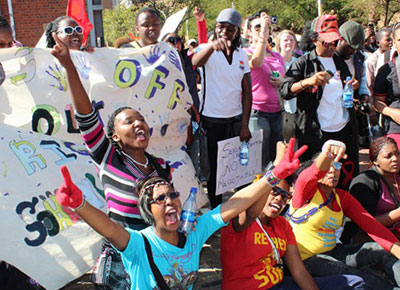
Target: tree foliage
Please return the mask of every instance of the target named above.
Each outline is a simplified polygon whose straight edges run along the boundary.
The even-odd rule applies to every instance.
[[[277,0],[271,1],[249,0],[162,0],[154,0],[142,1],[134,1],[128,8],[125,6],[119,6],[113,10],[104,10],[104,28],[106,41],[110,46],[117,37],[126,35],[130,32],[134,32],[135,25],[134,21],[136,12],[144,6],[152,7],[160,11],[163,19],[164,19],[175,13],[184,7],[188,7],[187,13],[178,32],[183,37],[186,33],[186,28],[185,21],[188,20],[188,24],[189,38],[197,38],[196,26],[192,11],[195,6],[199,6],[206,11],[205,15],[208,31],[213,31],[218,13],[223,9],[233,7],[241,13],[243,18],[248,16],[262,9],[266,9],[270,15],[276,15],[278,18],[278,27],[291,29],[300,34],[306,21],[309,21],[317,17],[317,0]],[[322,6],[324,13],[333,13],[338,16],[339,24],[351,19],[366,25],[371,22],[380,27],[387,25],[400,20],[395,18],[397,13],[398,18],[400,13],[400,0],[322,0]]]
[[[135,16],[133,12],[131,7],[127,7],[123,5],[119,5],[113,9],[107,9],[103,10],[103,23],[105,39],[107,46],[113,46],[114,41],[119,37],[124,36],[129,36],[129,32],[134,32],[135,28]]]

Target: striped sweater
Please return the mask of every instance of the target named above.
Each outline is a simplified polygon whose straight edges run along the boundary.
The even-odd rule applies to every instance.
[[[94,109],[90,114],[86,115],[76,114],[76,119],[78,124],[86,146],[92,159],[97,166],[100,180],[103,186],[109,215],[111,218],[121,223],[125,226],[140,223],[141,218],[138,206],[138,198],[134,191],[137,183],[142,179],[149,176],[160,176],[168,180],[171,180],[170,169],[163,159],[159,159],[145,152],[150,164],[155,169],[151,174],[147,175],[140,170],[133,161],[126,159],[128,164],[126,166],[121,156],[107,137],[104,131],[103,125],[98,116],[98,114]]]

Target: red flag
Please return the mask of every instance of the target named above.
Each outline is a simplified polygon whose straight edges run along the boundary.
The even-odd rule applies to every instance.
[[[83,29],[83,44],[85,44],[88,36],[93,27],[92,23],[89,21],[85,8],[85,1],[83,0],[68,0],[66,15],[74,19]]]

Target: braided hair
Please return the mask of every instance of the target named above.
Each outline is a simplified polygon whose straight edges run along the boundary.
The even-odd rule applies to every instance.
[[[140,211],[141,216],[146,223],[151,225],[155,225],[155,220],[150,208],[151,202],[153,198],[154,188],[159,185],[167,185],[172,186],[168,181],[161,177],[147,177],[141,180],[136,186],[136,195],[139,196],[138,206]]]
[[[110,141],[111,143],[114,147],[119,156],[121,156],[121,152],[122,150],[117,142],[113,140],[112,136],[114,135],[115,131],[115,119],[118,114],[125,110],[132,109],[134,109],[128,106],[124,106],[117,109],[111,114],[107,123],[107,137]]]
[[[71,17],[66,16],[62,16],[57,18],[48,24],[48,25],[45,32],[47,45],[46,47],[49,48],[53,48],[56,43],[52,35],[53,31],[55,34],[58,31],[60,22],[64,20],[64,19],[68,19]]]

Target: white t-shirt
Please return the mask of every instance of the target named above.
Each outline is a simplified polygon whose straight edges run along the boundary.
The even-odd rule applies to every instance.
[[[354,55],[353,55],[348,59],[344,59],[344,61],[345,61],[352,76],[353,77],[355,77],[355,73],[354,60]]]
[[[333,58],[318,57],[318,58],[325,68],[325,70],[331,70],[334,74],[334,75],[325,86],[323,90],[323,94],[319,105],[317,109],[317,116],[322,130],[328,132],[337,132],[345,127],[349,120],[349,114],[347,110],[343,107],[342,102],[343,87],[341,81],[340,77],[337,72],[333,59]]]
[[[244,50],[240,48],[233,52],[232,61],[230,65],[222,51],[214,51],[211,55],[207,62],[200,70],[202,80],[201,84],[202,89],[199,94],[200,102],[200,108],[202,108],[204,100],[204,88],[205,90],[205,100],[204,109],[201,115],[217,118],[230,118],[242,114],[242,80],[245,73],[250,73],[250,70],[247,56]]]

